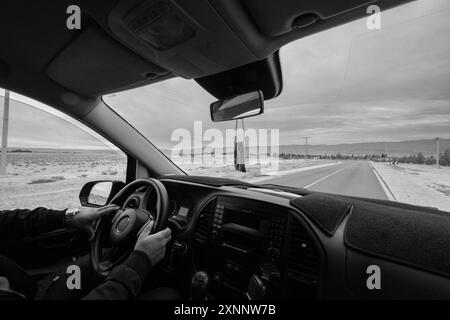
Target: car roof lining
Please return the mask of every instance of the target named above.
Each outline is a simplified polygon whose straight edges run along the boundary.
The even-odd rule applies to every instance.
[[[168,50],[153,50],[152,54],[146,55],[127,37],[117,32],[123,16],[117,13],[122,12],[125,16],[144,1],[140,0],[126,0],[131,7],[123,5],[124,1],[114,0],[81,0],[77,2],[83,13],[82,30],[68,30],[65,25],[67,17],[66,8],[73,3],[69,0],[29,2],[25,8],[17,1],[3,1],[0,15],[2,47],[0,54],[0,86],[25,95],[57,108],[76,117],[81,117],[89,112],[97,105],[102,94],[144,85],[177,76],[192,79],[203,78],[228,71],[266,59],[285,44],[294,40],[355,19],[366,15],[365,8],[361,8],[328,18],[306,28],[293,30],[276,36],[269,36],[263,32],[257,15],[271,14],[268,8],[259,7],[257,14],[251,10],[256,1],[234,0],[149,0],[169,2],[177,11],[186,14],[192,23],[198,24],[198,30],[195,37]],[[380,0],[375,2],[383,9],[409,1],[405,0]],[[280,5],[288,7],[300,2],[295,0],[280,0]],[[100,47],[96,55],[90,47],[96,36]],[[317,3],[317,12],[326,5],[325,0]],[[165,76],[154,78],[145,78],[152,73]],[[95,60],[100,64],[106,62],[103,67],[96,66]],[[311,6],[312,1],[301,1]],[[365,4],[368,0],[358,0]],[[90,36],[92,41],[85,41]],[[210,82],[216,81],[211,77]]]
[[[131,52],[108,36],[105,33],[101,28],[96,25],[90,25],[74,40],[61,52],[57,56],[47,67],[45,72],[54,81],[73,91],[86,96],[94,97],[115,91],[124,89],[132,85],[146,84],[158,81],[163,78],[166,79],[170,74],[165,70]],[[70,77],[66,76],[70,73]]]

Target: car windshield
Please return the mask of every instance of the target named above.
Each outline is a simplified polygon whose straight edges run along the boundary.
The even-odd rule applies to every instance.
[[[105,95],[103,100],[138,130],[188,174],[234,178],[261,184],[272,184],[303,188],[330,193],[398,201],[450,210],[450,43],[447,38],[450,33],[450,3],[446,0],[420,0],[386,11],[375,17],[371,16],[299,40],[279,49],[283,76],[283,91],[278,97],[265,101],[264,113],[244,120],[220,122],[212,122],[209,107],[216,100],[194,81],[177,78],[131,90]]]

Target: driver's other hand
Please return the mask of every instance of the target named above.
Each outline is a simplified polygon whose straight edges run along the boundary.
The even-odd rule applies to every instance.
[[[149,258],[153,266],[157,264],[161,260],[164,258],[167,243],[171,240],[171,229],[167,228],[154,234],[148,234],[152,231],[154,223],[152,220],[144,229],[139,236],[134,249],[135,251],[139,251],[145,253]]]
[[[102,217],[118,210],[120,207],[116,205],[111,204],[100,208],[80,208],[79,213],[71,217],[66,217],[66,226],[74,228],[86,232],[89,236],[89,240],[92,240],[94,235],[94,230],[93,225],[95,221]]]

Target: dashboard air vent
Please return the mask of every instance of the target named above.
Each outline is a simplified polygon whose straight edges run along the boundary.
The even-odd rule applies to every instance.
[[[203,209],[199,216],[197,221],[195,230],[194,235],[195,238],[198,242],[205,243],[208,238],[210,227],[211,218],[213,213],[215,201],[210,201]]]
[[[321,265],[319,252],[317,247],[313,240],[307,231],[299,221],[295,219],[293,220],[290,237],[288,267],[288,273],[291,278],[316,285],[320,275],[320,269]]]

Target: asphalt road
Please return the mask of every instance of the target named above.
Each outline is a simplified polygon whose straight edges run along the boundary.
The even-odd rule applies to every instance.
[[[370,165],[368,161],[344,161],[343,163],[333,166],[314,169],[302,172],[294,173],[265,180],[260,182],[266,184],[275,184],[293,187],[301,187],[316,191],[345,195],[381,199],[388,199],[384,191]]]

